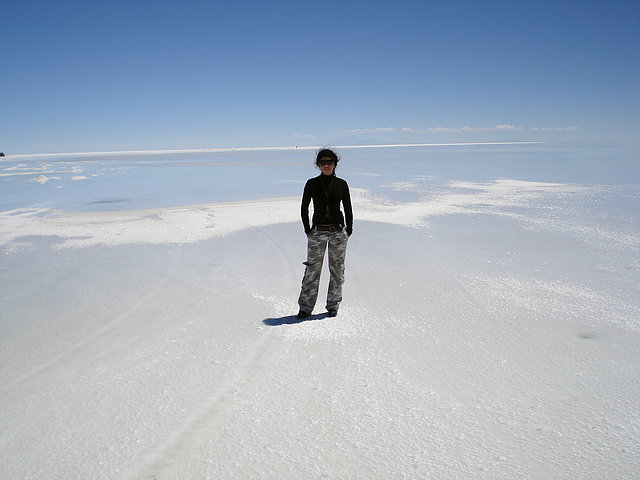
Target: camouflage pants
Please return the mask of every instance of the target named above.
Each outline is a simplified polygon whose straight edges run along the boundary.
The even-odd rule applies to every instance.
[[[308,236],[308,245],[306,267],[302,283],[302,287],[298,303],[301,311],[312,313],[317,300],[320,278],[325,252],[328,245],[328,257],[330,276],[326,306],[327,310],[338,310],[342,297],[342,287],[344,280],[345,259],[348,236],[344,230],[333,232],[313,230]]]

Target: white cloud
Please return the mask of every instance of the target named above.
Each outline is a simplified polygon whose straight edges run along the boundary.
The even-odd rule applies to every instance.
[[[396,129],[392,127],[384,127],[380,128],[376,128],[356,129],[348,130],[344,131],[344,134],[365,134],[388,133],[392,133],[396,132]]]
[[[511,131],[524,130],[524,127],[516,126],[508,124],[503,124],[490,127],[473,127],[467,126],[456,128],[444,127],[440,126],[433,128],[427,129],[424,133],[434,133],[449,132],[453,133],[462,132],[477,132],[500,131]]]
[[[476,133],[536,132],[563,132],[580,130],[577,126],[562,127],[527,127],[505,123],[487,127],[476,127],[468,125],[457,127],[438,126],[425,129],[421,129],[410,127],[394,128],[396,127],[363,128],[344,130],[343,134],[347,135],[404,134],[414,135],[437,134],[453,134]]]
[[[530,128],[508,124],[500,124],[490,127],[472,127],[467,125],[462,127],[446,127],[442,126],[434,127],[423,130],[406,127],[401,129],[401,132],[415,134],[449,133],[489,132],[519,131],[542,132],[550,132],[573,131],[579,130],[579,127],[572,126],[570,127],[534,127]]]
[[[290,137],[295,138],[315,138],[315,136],[310,134],[294,134]]]
[[[529,130],[534,131],[542,131],[546,132],[553,131],[575,131],[579,130],[579,127],[573,126],[569,127],[542,127],[532,128]]]
[[[492,128],[487,129],[489,130],[524,130],[524,127],[516,126],[507,124],[503,124],[501,125],[497,125]]]

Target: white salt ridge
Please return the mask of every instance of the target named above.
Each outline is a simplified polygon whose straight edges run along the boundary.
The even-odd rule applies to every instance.
[[[34,179],[32,180],[35,182],[41,184],[43,184],[50,180],[50,178],[44,175],[40,175]]]
[[[65,239],[56,248],[107,245],[192,243],[230,234],[245,229],[298,221],[299,197],[248,202],[228,203],[164,209],[100,212],[65,212],[42,209],[20,209],[0,213],[0,246],[27,236],[56,236]],[[352,196],[357,220],[365,220],[412,227],[424,226],[430,217],[462,213],[486,212],[487,205],[495,213],[518,216],[504,210],[509,207],[525,206],[536,199],[558,196],[591,194],[593,189],[572,185],[503,180],[488,183],[452,182],[451,189],[420,201],[401,203],[377,197],[364,189],[352,188]],[[638,244],[638,236],[621,234],[607,231],[591,230],[591,235],[603,235],[610,239],[619,238],[624,242]],[[418,185],[411,185],[410,190],[418,189]],[[549,222],[545,218],[532,221]]]

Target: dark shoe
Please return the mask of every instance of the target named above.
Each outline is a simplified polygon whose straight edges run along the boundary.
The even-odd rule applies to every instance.
[[[310,313],[300,310],[298,314],[297,315],[297,319],[304,319],[310,316]]]
[[[328,317],[336,317],[338,313],[338,311],[336,310],[328,310]]]

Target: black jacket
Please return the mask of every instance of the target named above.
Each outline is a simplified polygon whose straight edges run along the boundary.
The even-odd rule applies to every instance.
[[[313,200],[313,225],[334,225],[341,224],[345,225],[348,235],[352,235],[353,217],[349,188],[346,181],[333,175],[320,175],[310,179],[306,182],[303,194],[301,206],[301,216],[306,234],[311,231],[308,209],[311,200]],[[340,209],[341,201],[344,211],[344,216]]]

